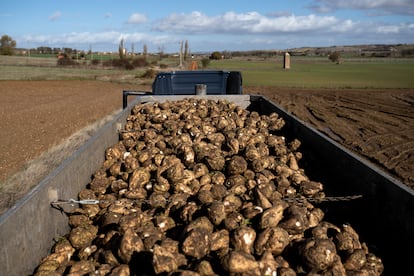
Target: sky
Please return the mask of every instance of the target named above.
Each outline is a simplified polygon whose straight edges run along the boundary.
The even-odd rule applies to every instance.
[[[126,50],[138,52],[146,45],[149,52],[160,52],[173,53],[179,51],[181,41],[187,41],[191,52],[266,50],[281,50],[302,47],[316,47],[370,44],[407,44],[414,43],[414,0],[238,0],[169,0],[148,1],[132,0],[114,1],[106,0],[16,0],[10,1],[0,0],[0,35],[6,34],[16,41],[18,48],[36,48],[42,46],[57,48],[65,47],[82,50],[105,51],[118,51],[119,42],[123,39]]]

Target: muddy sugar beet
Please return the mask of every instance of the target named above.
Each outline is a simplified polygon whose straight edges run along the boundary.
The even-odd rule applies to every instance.
[[[300,142],[296,139],[289,141],[279,134],[285,123],[276,113],[265,115],[249,111],[224,100],[192,99],[171,102],[139,104],[134,107],[120,136],[119,142],[106,150],[104,164],[92,177],[87,187],[79,193],[79,199],[97,199],[100,204],[89,204],[68,212],[70,232],[56,243],[50,255],[46,256],[35,271],[35,275],[249,275],[291,275],[302,274],[317,275],[381,275],[383,269],[382,260],[370,252],[351,225],[336,225],[324,220],[324,212],[305,198],[324,199],[323,185],[308,178],[299,165],[301,157]],[[302,198],[303,200],[285,200],[288,198]]]

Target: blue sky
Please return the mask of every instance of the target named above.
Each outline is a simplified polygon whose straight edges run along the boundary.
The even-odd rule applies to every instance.
[[[0,35],[7,34],[13,38],[21,48],[45,46],[61,48],[66,47],[86,50],[91,49],[95,51],[117,51],[120,40],[124,38],[124,44],[129,51],[133,45],[136,52],[142,51],[144,43],[151,53],[162,49],[166,52],[178,52],[180,41],[187,40],[192,52],[205,51],[279,49],[309,46],[320,46],[374,44],[414,43],[414,0],[291,0],[287,1],[269,0],[238,0],[209,0],[142,1],[136,0],[113,1],[107,0],[35,0],[0,1]]]

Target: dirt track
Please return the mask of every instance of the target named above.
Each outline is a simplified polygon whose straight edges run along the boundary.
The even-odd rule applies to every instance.
[[[384,90],[378,91],[364,90],[360,91],[348,90],[307,90],[255,87],[244,87],[245,93],[260,94],[277,103],[304,121],[308,122],[335,140],[365,157],[414,189],[414,90]],[[122,107],[122,98],[121,93],[123,89],[149,90],[151,87],[138,87],[130,85],[95,81],[0,81],[0,184],[15,173],[25,168],[27,162],[36,158],[43,152],[60,143],[75,132]],[[13,194],[13,191],[0,190],[4,193]]]

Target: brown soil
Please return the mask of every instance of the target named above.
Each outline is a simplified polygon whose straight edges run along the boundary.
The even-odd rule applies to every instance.
[[[326,135],[347,148],[355,152],[410,187],[414,189],[414,90],[311,90],[251,87],[246,89],[251,95],[256,91],[263,95],[303,121],[310,124]]]
[[[99,81],[0,81],[0,184],[0,202],[11,204],[17,199],[16,193],[21,195],[21,191],[27,190],[25,183],[16,183],[7,186],[2,184],[9,182],[12,176],[27,168],[29,162],[37,158],[50,149],[68,139],[72,134],[114,112],[122,108],[122,90],[129,89],[149,91],[151,87]],[[260,94],[273,101],[304,121],[309,123],[325,134],[374,163],[410,187],[414,189],[414,90],[360,90],[310,90],[257,87],[245,87],[243,92],[251,94]],[[3,199],[7,194],[7,200]]]

